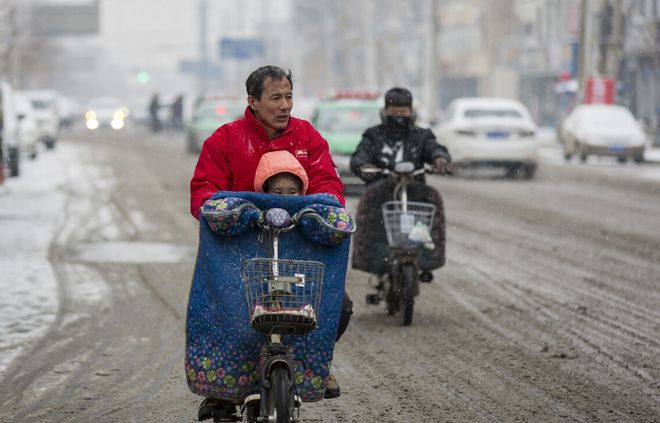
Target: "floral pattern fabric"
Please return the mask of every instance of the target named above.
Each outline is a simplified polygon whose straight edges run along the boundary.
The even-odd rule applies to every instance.
[[[243,234],[251,227],[253,223],[262,219],[262,212],[251,202],[242,198],[234,197],[226,197],[228,198],[214,199],[207,200],[201,208],[201,214],[204,218],[213,232],[226,236],[235,236]]]
[[[322,245],[330,246],[334,246],[339,244],[348,238],[355,230],[355,223],[352,216],[348,210],[344,208],[321,204],[312,204],[307,207],[298,213],[299,217],[299,228],[305,237]]]

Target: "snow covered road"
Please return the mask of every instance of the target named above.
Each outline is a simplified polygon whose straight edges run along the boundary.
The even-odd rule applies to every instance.
[[[660,347],[657,336],[660,326],[660,184],[657,165],[612,165],[599,160],[583,165],[545,157],[535,181],[431,177],[430,182],[444,194],[447,222],[447,265],[435,273],[435,282],[421,287],[411,328],[384,314],[384,307],[363,304],[369,289],[367,274],[351,270],[346,287],[355,304],[352,322],[335,351],[334,370],[344,392],[339,399],[304,405],[302,416],[304,422],[539,421],[547,422],[660,421]],[[188,392],[183,373],[184,324],[187,298],[197,242],[197,225],[188,212],[188,183],[196,158],[186,155],[183,138],[138,134],[124,138],[72,138],[25,167],[24,177],[10,181],[0,197],[0,221],[2,256],[0,311],[0,384],[0,421],[22,422],[45,421],[61,422],[194,421],[200,398]],[[355,210],[358,198],[349,198],[346,206]]]

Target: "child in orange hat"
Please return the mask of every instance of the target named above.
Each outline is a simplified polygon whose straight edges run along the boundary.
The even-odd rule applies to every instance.
[[[261,158],[255,173],[254,188],[255,192],[263,192],[273,194],[300,195],[305,195],[307,191],[309,182],[307,174],[298,160],[289,152],[285,150],[266,152]]]

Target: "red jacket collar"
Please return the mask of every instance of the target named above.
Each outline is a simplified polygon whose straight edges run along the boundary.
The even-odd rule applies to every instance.
[[[282,136],[288,133],[292,129],[292,125],[294,118],[290,116],[286,128],[278,133],[273,139],[270,139],[266,130],[262,124],[256,118],[251,108],[247,105],[244,115],[249,127],[253,129],[259,136],[263,140],[268,142],[272,140],[276,140]]]

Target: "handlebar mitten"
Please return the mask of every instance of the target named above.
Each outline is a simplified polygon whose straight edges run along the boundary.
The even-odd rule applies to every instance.
[[[355,232],[355,222],[352,216],[348,210],[344,208],[320,204],[311,204],[298,212],[294,218],[298,223],[301,233],[310,240],[319,244],[327,246],[335,246],[340,244],[348,238]]]
[[[263,212],[251,202],[242,198],[234,197],[226,197],[215,200],[207,200],[200,209],[200,214],[204,219],[214,233],[224,236],[236,236],[241,235],[251,228],[256,223],[263,219]]]

